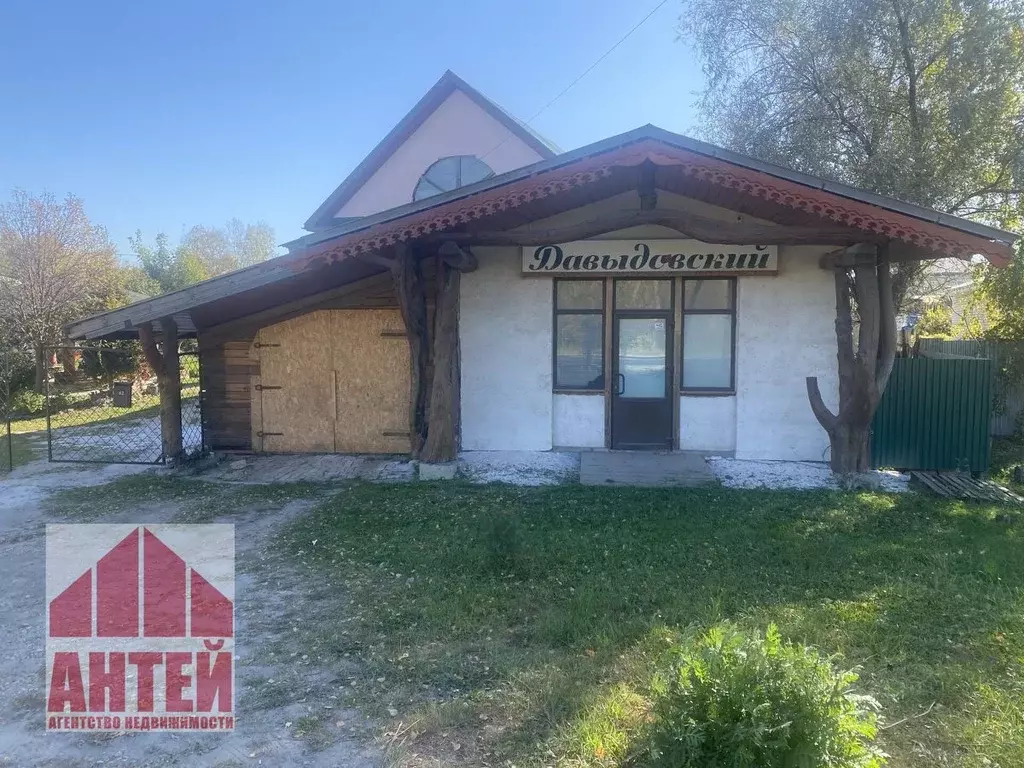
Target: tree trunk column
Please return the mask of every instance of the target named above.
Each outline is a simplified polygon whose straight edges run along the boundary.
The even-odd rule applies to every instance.
[[[157,378],[160,406],[161,436],[162,450],[165,460],[175,462],[183,456],[181,404],[180,364],[178,350],[178,328],[173,318],[165,318],[160,321],[163,336],[162,343],[162,351],[158,350],[150,324],[146,323],[139,327],[139,335],[147,362]]]
[[[433,364],[428,411],[428,425],[427,436],[420,457],[425,462],[447,462],[457,459],[459,444],[460,377],[458,347],[459,327],[459,301],[460,271],[439,257],[437,263],[438,290],[435,302],[434,332],[432,342]]]
[[[823,401],[816,376],[807,376],[806,385],[812,412],[830,437],[832,471],[840,475],[852,475],[870,469],[869,443],[872,420],[892,370],[895,351],[895,308],[888,250],[871,245],[858,245],[846,249],[833,262],[836,297],[836,328],[839,387],[838,412],[832,413]],[[853,305],[855,301],[859,328],[855,339]]]
[[[430,354],[426,300],[421,267],[415,253],[406,244],[400,244],[394,259],[388,262],[405,327],[410,351],[410,453],[412,458],[419,458],[427,436],[428,378],[428,366]]]
[[[410,445],[412,458],[431,463],[442,463],[456,460],[460,444],[461,401],[459,351],[459,298],[461,273],[474,271],[479,263],[472,252],[451,241],[444,241],[435,253],[437,287],[433,328],[429,328],[425,284],[419,256],[408,244],[398,243],[393,257],[376,254],[363,257],[390,270],[406,330],[410,351]]]

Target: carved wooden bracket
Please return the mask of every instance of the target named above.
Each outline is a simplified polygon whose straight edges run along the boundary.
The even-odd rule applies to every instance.
[[[454,241],[447,240],[441,244],[437,252],[446,265],[461,272],[470,272],[475,271],[478,267],[478,261],[476,257],[468,248],[464,248]]]
[[[640,202],[640,207],[642,211],[653,211],[657,206],[658,198],[656,186],[656,167],[654,163],[649,160],[645,160],[638,168],[638,185],[637,189]]]

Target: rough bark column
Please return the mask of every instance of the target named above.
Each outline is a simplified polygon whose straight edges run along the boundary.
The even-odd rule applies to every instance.
[[[445,242],[439,249],[437,261],[437,289],[432,346],[433,374],[430,388],[428,433],[421,457],[426,462],[444,462],[456,460],[460,444],[461,393],[460,384],[459,335],[459,298],[461,273],[475,270],[478,262],[472,253],[452,242]]]
[[[868,244],[849,247],[826,265],[834,270],[837,315],[835,325],[838,351],[839,407],[834,415],[824,403],[815,376],[807,377],[806,384],[812,412],[830,437],[832,471],[842,475],[852,475],[870,469],[869,442],[873,417],[892,370],[895,351],[895,310],[888,249]],[[854,339],[854,300],[860,325]]]
[[[139,327],[139,335],[147,363],[156,375],[160,400],[160,410],[162,445],[163,454],[166,460],[177,461],[183,454],[182,435],[180,369],[178,350],[177,326],[173,318],[165,318],[160,321],[163,336],[162,351],[158,351],[150,323],[145,323]]]
[[[460,271],[450,266],[443,259],[437,258],[437,276],[438,290],[435,302],[434,331],[432,340],[433,368],[428,409],[429,414],[427,436],[420,458],[428,462],[445,462],[455,460],[458,450],[458,423],[460,403],[460,385],[458,347],[458,300],[460,280]]]
[[[391,271],[396,293],[406,330],[410,353],[410,451],[412,458],[420,458],[427,435],[428,390],[427,383],[427,369],[430,353],[425,292],[419,260],[408,245],[401,243],[396,246],[395,258],[386,261]]]

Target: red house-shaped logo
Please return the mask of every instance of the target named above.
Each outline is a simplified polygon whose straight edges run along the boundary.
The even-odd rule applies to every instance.
[[[139,526],[96,562],[94,584],[93,569],[87,570],[49,604],[49,636],[54,637],[180,637],[220,638],[233,636],[233,603],[198,572],[147,528]]]
[[[94,525],[47,525],[46,544],[47,617],[46,659],[47,679],[46,730],[51,731],[85,730],[120,731],[227,731],[234,730],[234,528],[230,524],[137,526],[98,524]]]

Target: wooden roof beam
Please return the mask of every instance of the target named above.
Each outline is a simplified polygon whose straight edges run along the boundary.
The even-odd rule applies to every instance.
[[[576,224],[547,229],[517,232],[507,231],[448,232],[427,236],[426,240],[443,241],[484,246],[534,246],[585,239],[617,230],[643,225],[662,225],[695,239],[710,243],[746,243],[764,245],[803,244],[848,245],[873,239],[853,229],[826,225],[804,226],[767,225],[740,221],[728,224],[715,219],[697,214],[659,210],[640,210],[592,219]],[[874,241],[883,242],[884,238],[879,236]]]

